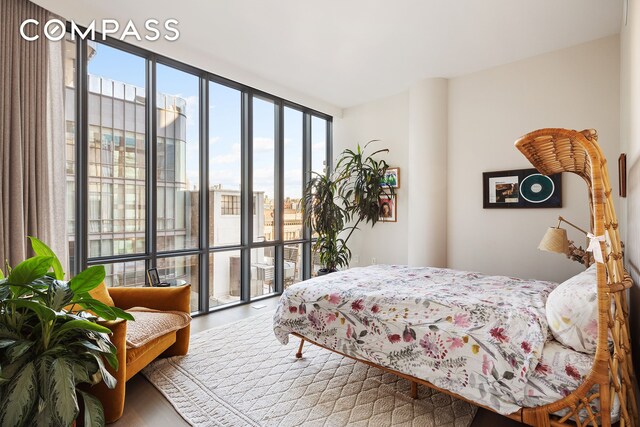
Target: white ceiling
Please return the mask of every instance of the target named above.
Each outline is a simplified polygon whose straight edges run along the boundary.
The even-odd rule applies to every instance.
[[[132,19],[138,24],[149,18],[178,18],[180,32],[179,47],[247,71],[263,79],[344,108],[403,91],[413,83],[427,77],[451,77],[484,69],[618,33],[621,25],[622,0],[310,0],[128,0],[34,0],[39,4],[67,18],[86,23],[92,19],[114,18],[122,22]]]

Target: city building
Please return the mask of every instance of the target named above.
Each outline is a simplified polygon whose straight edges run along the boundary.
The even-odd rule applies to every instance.
[[[110,257],[145,251],[146,172],[145,127],[145,89],[89,73],[88,114],[88,178],[88,220],[89,258]],[[157,244],[160,251],[197,246],[199,193],[197,182],[190,182],[187,176],[187,101],[172,94],[157,93],[157,135],[156,150]],[[209,189],[209,241],[211,246],[238,244],[240,233],[240,190],[229,190],[214,182]],[[240,300],[240,252],[223,252],[211,255],[209,270],[209,297],[211,307]],[[273,292],[274,265],[272,248],[257,248],[252,251],[251,289],[254,296]],[[198,263],[196,257],[159,258],[157,266],[161,280],[198,283]],[[105,280],[108,286],[144,286],[148,281],[144,263],[134,262],[105,264],[107,275]],[[254,193],[253,232],[258,240],[269,241],[274,239],[274,203],[261,191]],[[67,151],[67,210],[73,213],[76,194],[75,157],[75,141],[76,123],[72,109],[67,108],[66,127]],[[302,239],[302,214],[300,201],[287,198],[285,202],[284,219],[285,241]],[[68,105],[73,105],[75,94],[74,80],[75,46],[67,41],[65,96]],[[285,269],[285,284],[300,280],[301,250],[294,246],[288,248]],[[70,257],[74,255],[75,218],[69,214],[68,225]],[[99,54],[91,42],[89,60]],[[193,288],[193,304],[197,307],[197,288]]]

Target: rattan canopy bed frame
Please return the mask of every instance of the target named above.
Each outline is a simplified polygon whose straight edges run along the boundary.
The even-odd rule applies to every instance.
[[[560,400],[541,406],[521,409],[507,417],[533,426],[596,425],[611,426],[611,409],[615,398],[620,402],[620,427],[638,427],[638,411],[635,392],[636,381],[633,369],[629,331],[627,293],[633,282],[623,266],[622,248],[618,228],[618,224],[612,200],[606,160],[597,142],[597,133],[593,130],[579,131],[549,128],[532,132],[517,140],[515,145],[541,173],[546,175],[564,172],[575,173],[584,179],[588,186],[591,216],[591,231],[594,236],[606,236],[606,242],[600,242],[604,263],[597,263],[598,329],[597,346],[593,365],[590,372],[578,388]],[[301,358],[305,341],[392,373],[410,381],[412,396],[417,398],[417,385],[421,384],[463,400],[468,400],[453,392],[437,387],[422,379],[380,366],[374,363],[353,357],[326,347],[296,333],[291,334],[301,339],[296,357]],[[600,411],[594,411],[591,403],[597,398],[600,402]],[[552,414],[562,410],[569,410],[563,417]],[[614,343],[610,348],[609,339]]]

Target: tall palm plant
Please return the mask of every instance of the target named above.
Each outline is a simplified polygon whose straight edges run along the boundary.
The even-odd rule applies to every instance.
[[[380,198],[392,196],[394,192],[393,188],[381,184],[388,167],[385,160],[375,158],[383,153],[388,153],[389,149],[380,149],[370,154],[366,153],[367,146],[378,140],[371,140],[362,147],[358,144],[355,150],[347,149],[342,152],[332,173],[328,175],[315,173],[305,187],[303,197],[304,219],[306,225],[311,226],[318,236],[313,247],[314,252],[319,253],[320,262],[323,267],[320,274],[335,271],[339,268],[348,266],[352,254],[347,244],[353,233],[362,222],[374,226],[380,219]],[[348,232],[345,238],[339,237]]]

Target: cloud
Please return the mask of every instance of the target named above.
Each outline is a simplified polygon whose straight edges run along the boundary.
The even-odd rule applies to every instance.
[[[273,167],[259,168],[255,168],[254,166],[253,174],[254,180],[254,184],[256,180],[261,181],[270,181],[272,188],[273,186],[274,175],[274,171]]]
[[[302,169],[297,168],[299,169],[287,169],[285,170],[284,175],[285,183],[289,184],[291,182],[296,182],[294,183],[300,182],[301,184],[302,180]]]
[[[302,148],[302,143],[301,138],[289,138],[285,137],[284,140],[284,145],[286,146],[294,144],[301,152]]]
[[[185,151],[186,157],[186,161],[187,169],[193,165],[198,165],[198,160],[200,156],[200,152],[199,143],[195,142],[187,142]]]
[[[228,165],[232,164],[239,163],[241,159],[239,154],[227,154],[225,155],[221,155],[211,156],[210,159],[210,164],[221,165]]]
[[[199,105],[199,95],[186,96],[186,97],[179,95],[181,97],[186,101],[186,111],[185,113],[187,121],[187,126],[195,126],[199,123],[194,119],[199,117],[198,111]]]
[[[253,141],[253,148],[254,152],[261,152],[274,151],[275,146],[273,138],[259,137],[255,137]]]
[[[272,167],[267,167],[265,168],[254,168],[253,175],[253,183],[254,191],[261,191],[270,197],[273,197],[274,189],[274,171]]]
[[[215,181],[222,180],[233,180],[234,178],[240,181],[240,176],[234,176],[239,174],[234,174],[231,170],[225,169],[217,169],[210,172],[210,184],[215,184]]]
[[[302,156],[301,154],[297,155],[293,155],[298,153],[290,153],[285,151],[285,169],[289,168],[294,170],[297,166],[302,164],[303,160]],[[295,165],[292,167],[288,166],[290,165]]]
[[[215,169],[211,171],[209,182],[211,187],[219,185],[226,189],[240,190],[241,179],[239,174],[233,171],[226,169]]]
[[[215,152],[209,151],[209,160],[210,164],[216,164],[218,165],[239,163],[241,160],[241,147],[239,143],[236,143],[231,145],[230,149],[224,154],[220,154]]]

